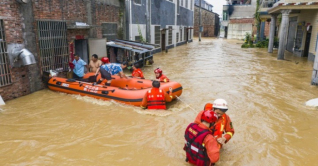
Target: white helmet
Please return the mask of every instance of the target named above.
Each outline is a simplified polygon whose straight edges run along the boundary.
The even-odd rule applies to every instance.
[[[223,99],[216,99],[213,103],[213,108],[217,108],[225,111],[228,110],[228,106],[226,101]]]

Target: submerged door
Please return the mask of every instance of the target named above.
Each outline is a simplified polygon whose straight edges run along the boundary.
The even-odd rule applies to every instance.
[[[87,63],[89,63],[88,47],[88,43],[87,39],[82,39],[78,40],[75,40],[75,54],[79,55],[79,57]]]
[[[311,25],[309,31],[307,31],[305,43],[304,51],[304,55],[302,56],[307,57],[308,57],[309,50],[311,37]]]
[[[164,30],[162,30],[161,33],[161,49],[164,50],[166,49],[166,43],[165,45],[166,39],[166,35]]]

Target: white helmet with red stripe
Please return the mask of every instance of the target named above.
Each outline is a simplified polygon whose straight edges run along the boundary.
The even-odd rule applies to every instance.
[[[221,109],[222,110],[226,110],[224,111],[228,110],[228,106],[226,101],[223,99],[216,99],[213,103],[213,108]]]

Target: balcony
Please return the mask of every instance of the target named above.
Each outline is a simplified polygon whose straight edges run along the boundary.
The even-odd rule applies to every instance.
[[[281,1],[279,0],[261,0],[260,3],[260,5],[261,3],[260,8],[266,8],[267,9],[273,7],[275,3]]]

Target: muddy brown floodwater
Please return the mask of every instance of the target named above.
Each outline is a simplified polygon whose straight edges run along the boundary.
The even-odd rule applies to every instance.
[[[318,91],[317,87],[310,84],[313,63],[304,58],[300,58],[289,55],[284,56],[288,60],[280,61],[276,60],[276,54],[268,54],[266,49],[241,49],[238,41],[222,39],[203,38],[200,44],[197,39],[192,43],[171,49],[166,53],[159,53],[154,56],[155,64],[151,67],[144,67],[145,78],[154,78],[153,70],[159,66],[170,79],[181,83],[184,89],[180,99],[169,104],[167,111],[145,111],[140,108],[91,98],[59,93],[48,90],[44,90],[7,102],[5,106],[0,107],[0,165],[128,165],[188,165],[185,161],[185,153],[182,148],[184,144],[184,130],[206,103],[218,98],[225,98],[229,105],[228,114],[231,118],[236,132],[232,139],[223,147],[218,165],[316,165],[318,153],[318,113],[317,108],[306,107],[304,103],[309,100],[317,97]]]

